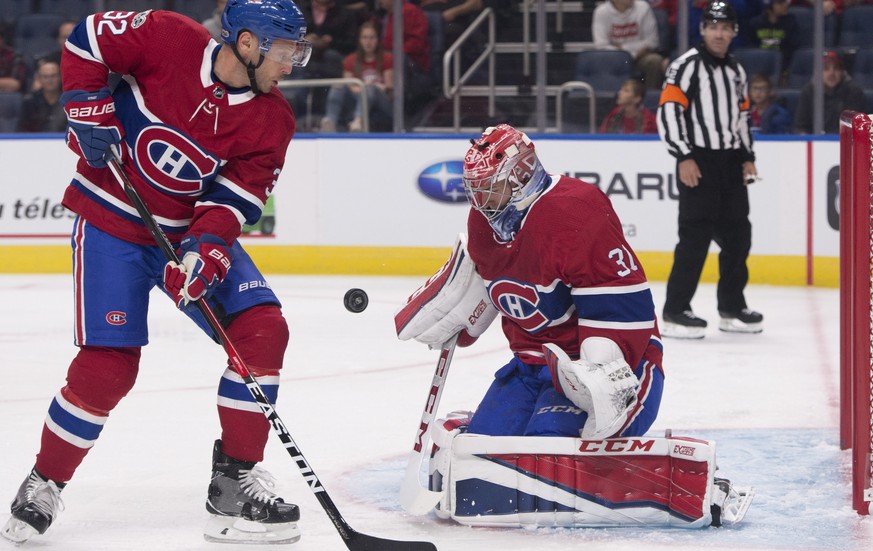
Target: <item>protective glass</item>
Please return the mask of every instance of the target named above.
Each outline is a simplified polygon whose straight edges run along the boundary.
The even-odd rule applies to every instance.
[[[271,44],[262,45],[261,49],[264,53],[265,57],[284,66],[305,67],[310,58],[312,50],[312,46],[311,42],[304,40],[297,41],[281,40],[273,40]]]

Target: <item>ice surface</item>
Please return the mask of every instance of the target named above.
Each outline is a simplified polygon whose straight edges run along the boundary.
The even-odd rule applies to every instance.
[[[653,434],[671,428],[674,433],[716,440],[720,473],[740,485],[756,485],[759,492],[742,526],[697,531],[620,529],[475,529],[428,517],[413,517],[400,510],[397,494],[438,353],[394,337],[392,312],[422,280],[414,278],[272,276],[270,280],[284,304],[292,338],[283,373],[278,412],[346,520],[359,532],[386,538],[433,541],[441,551],[568,550],[873,550],[873,524],[850,510],[849,455],[838,447],[838,290],[753,286],[746,291],[750,306],[765,313],[765,331],[758,336],[719,333],[713,285],[701,285],[694,302],[695,312],[712,323],[703,341],[665,340],[666,391]],[[144,351],[137,386],[112,414],[99,441],[63,494],[67,509],[44,536],[35,537],[25,548],[71,551],[199,550],[230,551],[253,547],[206,543],[202,538],[211,449],[218,432],[214,390],[226,362],[221,348],[207,339],[158,292],[154,292],[150,321],[151,343]],[[72,293],[69,276],[0,276],[0,500],[10,500],[33,464],[46,408],[62,384],[75,348],[72,344]],[[278,492],[301,507],[303,539],[287,548],[299,551],[334,551],[346,547],[276,437],[271,434],[264,466],[279,478]],[[457,350],[439,412],[474,408],[496,371],[508,358],[503,337],[496,325],[471,348]],[[354,315],[344,309],[342,297],[351,286],[366,289],[371,299],[367,311]],[[663,303],[663,284],[654,283],[656,303]],[[2,506],[0,524],[9,512]]]

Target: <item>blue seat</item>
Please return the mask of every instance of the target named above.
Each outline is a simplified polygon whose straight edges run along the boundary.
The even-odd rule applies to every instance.
[[[745,70],[748,77],[758,74],[767,76],[773,86],[777,86],[780,82],[782,67],[782,55],[780,51],[773,49],[751,48],[742,48],[733,52],[733,54]]]
[[[105,11],[132,11],[139,12],[151,9],[157,10],[166,9],[166,2],[163,0],[154,1],[144,0],[105,0]]]
[[[788,11],[796,20],[799,37],[798,48],[813,47],[814,28],[813,8],[806,6],[791,6]],[[831,15],[824,17],[824,43],[825,47],[834,47],[836,40],[836,30],[837,16],[833,12]]]
[[[781,88],[779,89],[774,89],[773,94],[774,98],[781,98],[790,113],[793,121],[799,101],[800,90],[796,89]]]
[[[22,95],[17,92],[0,92],[0,133],[10,133],[15,131],[17,124],[22,103]]]
[[[97,8],[93,0],[39,0],[39,13],[60,15],[71,20],[78,21],[97,11]]]
[[[858,51],[855,56],[853,64],[852,77],[859,86],[866,89],[873,89],[873,48],[866,48]]]
[[[614,97],[622,84],[634,74],[634,60],[631,54],[623,50],[587,50],[577,54],[575,79],[592,85],[598,97]]]
[[[211,17],[216,8],[216,4],[215,0],[176,0],[172,6],[174,11],[181,13],[198,22],[201,22]]]
[[[672,32],[669,23],[669,16],[666,10],[659,8],[657,8],[652,10],[656,20],[659,39],[659,52],[666,53],[672,51],[674,45],[672,39]]]
[[[873,47],[873,33],[870,32],[873,27],[873,5],[855,5],[845,8],[843,14],[841,27],[838,42],[839,47],[845,49],[855,49],[869,47]]]
[[[431,66],[429,71],[430,75],[441,88],[443,84],[442,76],[443,62],[443,55],[446,49],[445,42],[444,21],[441,12],[429,10],[424,11],[428,24],[428,39],[431,50],[430,57]]]
[[[57,50],[56,32],[59,26],[64,20],[63,16],[55,14],[32,13],[21,16],[16,23],[14,34],[14,44],[16,49],[24,55],[37,59],[44,55]]]
[[[0,21],[12,24],[21,16],[33,12],[32,0],[0,0]]]
[[[786,80],[785,84],[786,88],[799,89],[812,79],[812,67],[814,52],[813,48],[803,48],[796,51],[787,72]]]

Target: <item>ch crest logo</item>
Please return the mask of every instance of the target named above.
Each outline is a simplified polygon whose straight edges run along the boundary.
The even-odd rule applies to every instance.
[[[152,185],[164,192],[173,195],[197,196],[203,193],[204,182],[212,179],[221,168],[220,160],[204,150],[192,140],[175,129],[165,126],[156,125],[144,128],[136,138],[133,149],[137,164],[143,177]]]
[[[492,283],[488,290],[492,303],[505,315],[513,319],[526,331],[533,333],[548,325],[549,320],[540,310],[540,296],[535,287],[510,280],[499,280]]]
[[[119,326],[126,324],[126,313],[121,311],[111,311],[106,314],[106,321],[111,325]]]

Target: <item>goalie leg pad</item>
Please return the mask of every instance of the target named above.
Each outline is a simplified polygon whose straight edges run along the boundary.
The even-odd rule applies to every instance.
[[[662,526],[696,528],[710,526],[714,512],[735,511],[716,502],[715,465],[715,446],[712,442],[680,437],[656,438],[639,437],[601,440],[555,437],[490,437],[469,434],[458,434],[452,441],[450,466],[442,481],[446,496],[441,506],[444,513],[461,524],[488,526],[556,526],[573,527]]]

